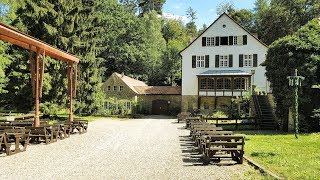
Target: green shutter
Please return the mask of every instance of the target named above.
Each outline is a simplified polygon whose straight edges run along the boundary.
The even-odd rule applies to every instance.
[[[202,37],[202,46],[206,46],[206,37]]]
[[[233,45],[233,38],[234,40],[233,36],[229,36],[229,45]]]
[[[240,54],[239,57],[239,67],[243,67],[243,54]]]
[[[196,68],[196,56],[192,56],[192,68]]]
[[[243,35],[243,45],[247,45],[247,35]]]
[[[215,67],[219,67],[219,55],[216,55],[215,58]]]
[[[215,45],[218,46],[219,46],[220,42],[219,36],[218,36],[216,37],[215,38]]]
[[[231,53],[229,56],[229,67],[233,67],[233,55]]]
[[[258,65],[258,55],[257,54],[253,54],[253,67],[257,67]]]
[[[205,58],[205,68],[209,68],[209,55],[206,55]]]

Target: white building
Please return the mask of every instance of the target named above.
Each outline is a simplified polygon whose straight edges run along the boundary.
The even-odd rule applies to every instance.
[[[250,92],[253,84],[259,91],[269,92],[268,82],[265,75],[265,67],[261,67],[261,63],[265,61],[268,47],[256,37],[245,29],[229,16],[224,13],[215,21],[200,35],[188,46],[180,52],[182,59],[182,111],[194,109],[214,109],[221,105],[230,102],[231,97],[238,97]]]

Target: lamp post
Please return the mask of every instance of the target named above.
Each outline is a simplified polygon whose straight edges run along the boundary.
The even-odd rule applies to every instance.
[[[298,76],[298,71],[296,68],[295,71],[294,76],[288,76],[287,78],[289,81],[289,86],[295,87],[294,88],[295,95],[294,93],[295,98],[294,115],[294,123],[295,133],[295,137],[298,138],[298,136],[297,136],[299,132],[298,125],[299,124],[298,121],[298,88],[301,87],[301,83],[305,78],[301,76]]]

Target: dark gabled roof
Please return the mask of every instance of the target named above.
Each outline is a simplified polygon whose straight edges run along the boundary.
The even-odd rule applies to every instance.
[[[226,76],[251,76],[251,74],[244,71],[238,70],[208,70],[204,72],[203,72],[197,75],[200,76],[217,76],[221,75]]]
[[[179,52],[179,54],[185,50],[190,46],[200,37],[212,26],[224,15],[225,15],[238,25],[240,27],[253,37],[263,45],[266,47],[268,47],[267,45],[255,36],[241,25],[226,13],[223,13],[205,30],[196,38],[192,41],[189,45]]]
[[[135,88],[138,93],[138,94],[145,95],[181,95],[181,87],[177,86],[137,86],[133,87]]]

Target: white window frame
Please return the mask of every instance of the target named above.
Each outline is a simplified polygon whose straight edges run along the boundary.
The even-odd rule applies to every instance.
[[[117,91],[117,86],[113,86],[113,91]]]
[[[215,46],[215,37],[207,37],[206,40],[206,46]]]
[[[123,86],[119,86],[119,91],[123,91]]]
[[[243,67],[253,67],[253,54],[246,54],[244,55],[243,56]]]
[[[205,68],[205,56],[196,56],[196,68]]]
[[[127,102],[125,102],[125,109],[130,110],[131,110],[131,102],[129,101]]]
[[[219,55],[219,66],[220,68],[224,68],[229,67],[229,55]]]
[[[233,41],[233,45],[238,45],[238,36],[234,36],[233,39],[234,43]]]

